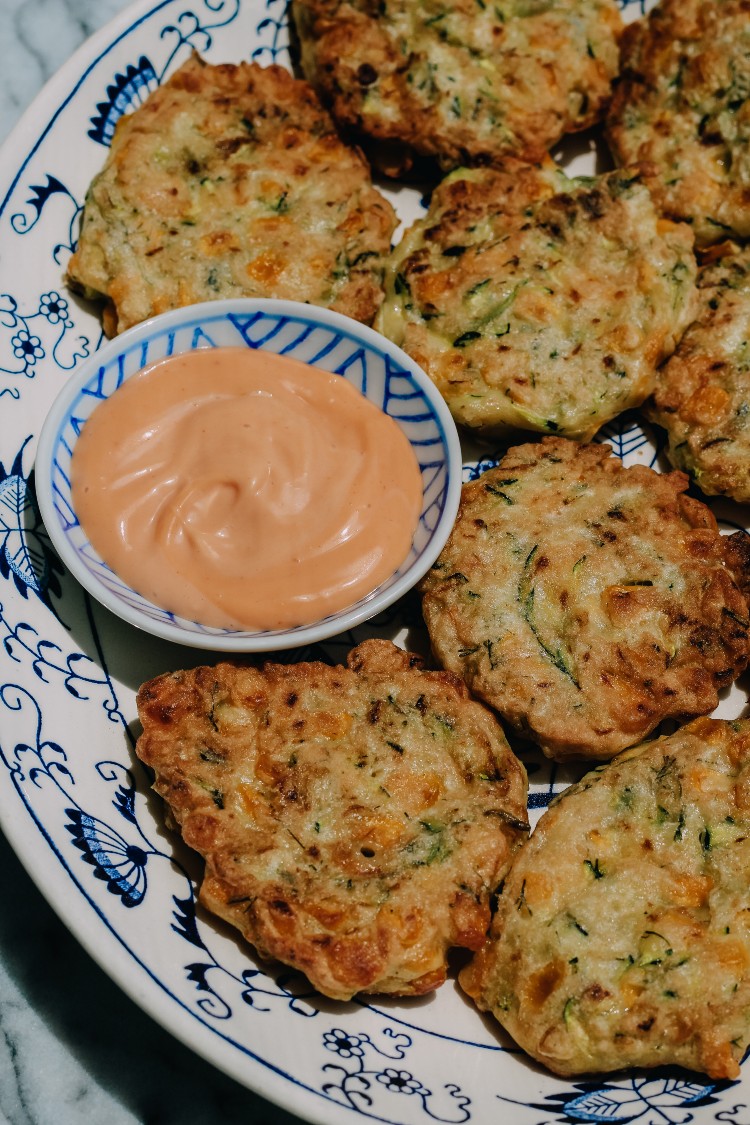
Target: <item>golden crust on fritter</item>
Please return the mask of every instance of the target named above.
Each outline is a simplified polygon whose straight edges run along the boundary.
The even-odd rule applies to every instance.
[[[623,37],[622,80],[616,88],[607,122],[608,140],[616,158],[623,164],[644,161],[650,163],[649,187],[662,213],[692,223],[699,247],[723,240],[731,232],[743,238],[750,237],[750,11],[747,0],[661,0],[645,19],[629,25]]]
[[[490,1010],[525,1050],[558,1074],[568,1075],[674,1063],[720,1078],[736,1078],[750,1035],[750,896],[747,873],[750,868],[750,722],[698,719],[674,734],[630,750],[562,793],[551,805],[516,858],[505,881],[488,943],[461,975],[460,982],[482,1009]]]
[[[136,752],[156,773],[155,788],[169,806],[186,842],[204,856],[207,866],[199,897],[206,907],[239,929],[263,957],[278,959],[304,972],[320,992],[341,1000],[363,991],[415,996],[437,987],[446,977],[446,953],[451,946],[480,947],[490,922],[489,899],[527,828],[525,771],[508,747],[499,724],[488,710],[470,699],[462,682],[448,673],[421,671],[421,660],[385,641],[369,640],[350,652],[347,666],[266,664],[262,669],[225,664],[162,676],[141,687],[137,703],[144,729]]]
[[[389,0],[387,7],[368,0],[293,0],[292,13],[300,37],[302,66],[340,124],[358,134],[393,146],[396,171],[409,166],[411,151],[438,159],[444,168],[475,162],[496,162],[508,153],[529,161],[539,160],[565,133],[592,126],[603,112],[618,65],[619,12],[613,0],[562,0],[554,5],[512,0],[477,5],[476,0],[427,1]]]
[[[723,254],[700,271],[698,284],[700,303],[696,320],[685,333],[674,355],[662,369],[652,404],[648,404],[647,415],[668,431],[667,456],[675,467],[687,471],[705,493],[727,495],[740,502],[750,502],[750,247],[741,250],[730,244],[722,248]]]
[[[606,759],[646,737],[663,719],[709,714],[718,704],[718,691],[742,673],[750,658],[747,600],[740,588],[747,580],[747,553],[720,534],[709,508],[684,494],[689,479],[682,473],[659,474],[644,466],[625,468],[608,447],[549,438],[511,449],[496,467],[464,486],[457,522],[443,552],[422,583],[423,609],[433,648],[444,667],[463,676],[470,689],[555,759]]]
[[[280,67],[251,64],[208,66],[196,54],[140,107],[118,122],[108,159],[88,190],[78,248],[68,267],[69,281],[89,297],[107,296],[109,303],[105,324],[111,335],[162,311],[206,300],[240,296],[288,298],[326,306],[369,324],[382,299],[382,262],[397,222],[390,204],[372,187],[369,169],[361,153],[343,144],[310,86]]]
[[[407,351],[431,375],[457,421],[488,437],[502,437],[507,431],[530,430],[587,440],[607,421],[629,407],[639,405],[654,389],[657,365],[670,354],[692,316],[696,267],[689,227],[659,219],[637,170],[572,181],[553,165],[531,166],[510,163],[502,170],[458,170],[436,188],[427,216],[415,224],[392,255],[386,274],[386,297],[376,320],[378,328]]]

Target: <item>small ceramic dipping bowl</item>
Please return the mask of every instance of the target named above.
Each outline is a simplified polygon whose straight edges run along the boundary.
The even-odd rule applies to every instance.
[[[73,373],[53,405],[43,426],[36,457],[36,485],[42,517],[56,550],[73,576],[102,604],[135,627],[165,639],[195,647],[230,652],[264,652],[307,645],[344,632],[384,610],[414,586],[434,562],[454,525],[461,489],[461,453],[456,427],[444,402],[428,377],[404,352],[375,331],[341,315],[313,306],[282,300],[235,299],[188,306],[153,318],[107,343]],[[240,346],[280,354],[338,375],[347,380],[398,424],[411,444],[420,467],[423,491],[421,512],[408,557],[386,581],[356,603],[311,624],[267,631],[233,630],[204,626],[156,606],[123,581],[96,553],[77,517],[71,495],[71,458],[83,425],[96,407],[137,371],[172,355],[201,348]]]

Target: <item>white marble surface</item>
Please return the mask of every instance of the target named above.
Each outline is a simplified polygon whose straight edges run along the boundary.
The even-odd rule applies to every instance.
[[[185,1049],[137,1008],[94,963],[49,908],[0,834],[0,1122],[12,1125],[215,1125],[293,1125],[299,1120],[262,1100]],[[91,33],[125,6],[124,0],[0,0],[0,142],[4,139],[43,84]]]
[[[125,0],[0,0],[0,108],[0,141],[4,138],[47,80],[90,35],[126,6]]]

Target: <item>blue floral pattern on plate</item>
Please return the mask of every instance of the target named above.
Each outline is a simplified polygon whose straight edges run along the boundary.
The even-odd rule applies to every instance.
[[[192,661],[184,649],[141,636],[100,609],[63,570],[50,548],[34,496],[33,453],[43,418],[62,381],[103,340],[97,316],[64,289],[62,280],[88,181],[100,165],[117,121],[196,48],[213,61],[247,58],[287,63],[286,0],[169,0],[156,6],[142,0],[77,68],[67,67],[59,95],[42,94],[23,135],[10,138],[0,164],[0,392],[4,414],[0,448],[0,812],[4,830],[50,900],[118,982],[151,1013],[228,1073],[307,1118],[331,1125],[363,1119],[418,1125],[436,1121],[549,1125],[553,1122],[634,1122],[645,1125],[721,1122],[750,1125],[748,1082],[715,1084],[684,1073],[626,1075],[584,1083],[565,1082],[531,1067],[502,1032],[481,1019],[449,983],[433,1000],[336,1004],[318,998],[298,973],[265,966],[225,928],[204,916],[196,898],[196,857],[164,831],[146,778],[132,756],[135,687],[150,676]],[[290,656],[339,660],[364,634],[388,636],[426,652],[417,599],[408,597],[366,627]],[[660,450],[636,415],[610,423],[601,435],[629,463],[660,464]],[[531,811],[535,816],[573,775],[524,752],[531,779]],[[466,452],[465,479],[490,465],[500,451]],[[726,527],[745,527],[746,511],[723,502],[716,509]],[[407,222],[421,208],[418,192],[401,189],[398,208]],[[723,714],[737,714],[744,702],[735,690],[723,703]],[[625,18],[638,18],[644,0],[628,0]]]

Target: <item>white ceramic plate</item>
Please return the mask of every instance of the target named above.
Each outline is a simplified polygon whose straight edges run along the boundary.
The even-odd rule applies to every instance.
[[[45,89],[4,147],[0,161],[0,771],[0,823],[34,880],[80,941],[131,997],[178,1038],[246,1085],[312,1122],[330,1125],[366,1118],[402,1125],[503,1122],[521,1125],[582,1121],[637,1122],[641,1125],[750,1121],[750,1081],[719,1084],[675,1070],[578,1083],[557,1080],[528,1062],[492,1022],[483,1018],[451,983],[421,1001],[340,1005],[315,997],[302,977],[285,970],[267,973],[234,935],[196,908],[193,859],[163,827],[159,806],[132,754],[135,688],[147,677],[199,661],[201,654],[141,635],[92,602],[52,555],[32,494],[34,449],[44,415],[66,375],[102,342],[98,318],[64,290],[63,276],[88,181],[102,163],[116,117],[134,106],[195,47],[211,61],[286,61],[285,0],[167,0],[135,4],[82,49]],[[426,651],[417,603],[409,598],[383,617],[314,651],[337,660],[359,639],[377,633]],[[625,417],[603,434],[626,460],[654,462],[658,454],[636,421]],[[538,810],[569,776],[529,758],[533,809]],[[595,150],[586,137],[567,148],[564,160],[577,171],[592,171],[598,162]],[[419,193],[405,189],[390,193],[405,220],[419,211]],[[742,692],[731,690],[720,713],[735,716],[745,706]],[[721,513],[732,527],[745,525],[743,510],[726,505]]]

